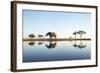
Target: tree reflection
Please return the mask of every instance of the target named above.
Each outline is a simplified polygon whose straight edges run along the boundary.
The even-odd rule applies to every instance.
[[[38,45],[42,45],[44,43],[42,42],[38,42]]]
[[[81,39],[79,44],[76,44],[76,39],[75,41],[75,45],[74,43],[73,47],[78,48],[80,48],[81,49],[86,47],[86,45],[82,43]]]
[[[76,46],[81,49],[81,48],[85,48],[87,46],[85,45],[84,45],[81,41],[79,45]]]
[[[76,48],[77,46],[76,41],[75,39],[75,44],[72,46]]]
[[[31,46],[34,46],[35,42],[32,41],[28,43],[30,47]]]
[[[75,44],[72,46],[76,48],[77,46],[77,44]]]
[[[53,48],[57,47],[56,46],[56,41],[49,41],[49,44],[46,44],[45,46],[50,49]]]
[[[76,39],[73,45],[73,47],[81,49],[86,47],[88,45],[83,44],[83,43],[80,39],[80,43],[79,41],[78,45]],[[51,41],[47,41],[49,42],[45,44],[46,47],[50,49],[55,48],[57,45],[57,41],[53,41],[55,40]],[[32,41],[28,43],[30,47],[31,46],[34,46],[35,45],[35,41]],[[42,45],[44,42],[45,41],[41,42],[43,41],[39,41],[38,44],[38,45]]]

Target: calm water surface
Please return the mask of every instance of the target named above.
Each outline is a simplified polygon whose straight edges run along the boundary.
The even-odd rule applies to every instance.
[[[48,42],[44,41],[46,42],[40,41],[34,41],[36,42],[31,41],[29,42],[23,42],[23,54],[22,52],[23,56],[23,62],[33,62],[48,61],[54,61],[69,60],[80,60],[91,59],[91,41],[58,41]]]

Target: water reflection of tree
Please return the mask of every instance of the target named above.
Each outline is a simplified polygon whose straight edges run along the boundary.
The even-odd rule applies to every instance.
[[[49,46],[47,43],[45,46],[50,49],[53,48],[55,48],[57,46],[56,41],[49,41]]]
[[[76,39],[75,41],[75,45],[74,43],[73,47],[78,48],[80,48],[81,49],[86,47],[86,45],[82,43],[81,39],[79,44],[76,43]]]
[[[75,42],[73,46],[74,47],[76,48],[77,47],[76,40],[75,38]]]
[[[81,49],[81,48],[85,48],[87,46],[85,45],[81,42],[80,43],[77,47]]]
[[[42,45],[44,43],[42,42],[38,42],[38,45]]]
[[[32,41],[28,43],[30,47],[31,46],[34,46],[35,42]]]

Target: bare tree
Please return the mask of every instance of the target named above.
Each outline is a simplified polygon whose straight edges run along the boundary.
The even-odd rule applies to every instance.
[[[83,34],[87,34],[85,33],[87,32],[79,30],[77,33],[80,35],[80,39],[82,39]]]
[[[77,32],[73,32],[73,35],[75,36],[75,40],[76,38]]]

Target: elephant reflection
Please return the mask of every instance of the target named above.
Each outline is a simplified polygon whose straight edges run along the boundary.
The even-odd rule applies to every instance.
[[[87,46],[83,44],[81,40],[79,44],[76,44],[76,40],[75,43],[73,46],[73,47],[78,48],[80,48],[81,49],[86,47]]]
[[[35,42],[32,41],[32,42],[27,43],[30,45],[28,46],[34,46]]]
[[[50,49],[53,48],[55,48],[57,44],[56,45],[56,41],[50,41],[48,46],[47,43],[45,46]]]

